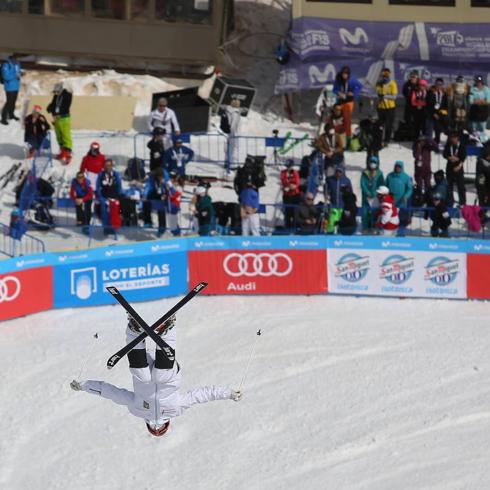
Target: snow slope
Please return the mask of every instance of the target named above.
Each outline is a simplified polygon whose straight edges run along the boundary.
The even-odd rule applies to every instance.
[[[490,335],[488,331],[488,304],[481,302],[440,301],[329,297],[202,297],[189,304],[179,316],[177,358],[183,367],[185,388],[210,383],[238,386],[257,327],[263,329],[242,402],[223,401],[195,407],[172,422],[170,430],[162,439],[151,438],[142,421],[107,400],[69,390],[69,381],[78,375],[84,357],[90,356],[83,378],[102,379],[129,389],[130,379],[124,360],[111,373],[105,369],[105,360],[122,344],[125,316],[120,306],[46,312],[0,325],[0,358],[2,414],[0,421],[0,487],[12,490],[79,489],[225,489],[270,490],[295,489],[376,490],[411,489],[470,490],[490,488],[488,461],[490,445]],[[175,299],[136,305],[148,322],[159,316]],[[98,331],[98,341],[91,336]]]

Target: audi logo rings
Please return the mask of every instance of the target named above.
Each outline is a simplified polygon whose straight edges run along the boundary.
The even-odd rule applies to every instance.
[[[0,303],[5,302],[12,301],[16,299],[19,295],[21,290],[21,285],[19,279],[13,276],[7,276],[0,279]]]
[[[293,267],[293,263],[290,257],[284,253],[246,253],[242,254],[238,253],[231,253],[225,257],[223,264],[224,270],[229,276],[236,277],[242,276],[251,277],[261,276],[262,277],[269,277],[273,276],[282,277],[286,276],[291,273]]]

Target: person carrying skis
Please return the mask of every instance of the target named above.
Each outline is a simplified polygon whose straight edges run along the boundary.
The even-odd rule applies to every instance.
[[[82,382],[73,379],[69,386],[76,391],[81,391],[106,398],[119,405],[126,406],[131,414],[145,420],[147,430],[154,436],[158,437],[164,435],[168,430],[171,419],[181,415],[193,405],[218,400],[228,400],[241,401],[242,393],[227,387],[211,385],[193,389],[186,392],[179,391],[182,383],[182,373],[180,365],[175,359],[176,339],[175,314],[155,330],[169,347],[164,351],[157,346],[154,354],[146,350],[145,339],[141,342],[128,354],[129,364],[129,370],[132,376],[133,386],[133,392],[102,381],[90,380]],[[128,325],[126,331],[126,342],[130,342],[143,332],[137,323],[128,314]]]

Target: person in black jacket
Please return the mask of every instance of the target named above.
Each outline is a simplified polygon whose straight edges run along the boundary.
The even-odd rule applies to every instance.
[[[459,206],[464,206],[466,203],[466,192],[464,172],[464,162],[466,158],[466,149],[458,133],[454,132],[449,135],[443,154],[443,156],[447,161],[446,170],[446,174],[448,185],[448,192],[447,205],[451,207],[454,202],[453,193],[455,184],[456,184],[458,193]]]
[[[306,192],[304,199],[295,210],[295,224],[297,229],[297,233],[301,235],[309,235],[318,233],[319,209],[314,204],[314,195],[310,192]]]
[[[402,90],[405,101],[404,115],[404,119],[405,123],[411,127],[413,127],[414,121],[414,112],[413,108],[411,104],[412,94],[413,91],[417,90],[419,81],[418,71],[414,70],[410,72],[409,78],[404,84]]]
[[[432,223],[430,231],[431,231],[431,236],[436,237],[449,237],[448,229],[451,224],[451,220],[446,203],[438,192],[434,192],[431,197],[431,203],[432,209],[429,214]]]
[[[165,129],[160,127],[154,127],[152,134],[153,135],[152,139],[148,142],[147,147],[150,151],[150,172],[152,172],[158,168],[164,168],[164,152],[165,154],[164,141]]]
[[[440,142],[440,136],[442,132],[447,132],[448,123],[449,119],[448,114],[448,97],[444,86],[444,82],[442,78],[437,78],[434,85],[427,94],[427,104],[426,109],[427,113],[426,126],[426,136],[431,140],[435,131],[435,142],[439,144]]]
[[[55,158],[62,161],[65,164],[70,163],[72,156],[71,118],[70,113],[70,109],[72,101],[72,94],[64,88],[62,83],[58,83],[54,86],[53,93],[53,97],[51,102],[47,107],[47,112],[53,115],[54,121],[54,128],[58,144],[60,148],[60,152]]]
[[[47,135],[50,128],[50,126],[46,119],[41,113],[41,106],[37,105],[34,105],[32,113],[27,116],[24,121],[24,126],[25,130],[24,135],[24,141],[29,145],[29,157],[32,157],[36,151],[40,149],[43,141]]]
[[[348,186],[344,185],[341,187],[341,191],[344,205],[343,207],[341,219],[338,223],[338,233],[342,235],[351,235],[355,233],[357,226],[357,212],[358,210],[356,202],[357,199],[356,196]]]
[[[490,207],[490,147],[483,149],[482,153],[477,161],[476,170],[476,175],[475,182],[479,205],[482,207]]]

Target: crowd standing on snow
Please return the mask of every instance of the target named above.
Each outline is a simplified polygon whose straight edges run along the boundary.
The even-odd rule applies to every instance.
[[[448,87],[440,77],[431,86],[413,70],[400,92],[388,66],[383,68],[377,86],[376,112],[361,121],[353,133],[352,116],[363,87],[346,65],[338,74],[331,91],[326,87],[320,94],[317,105],[321,131],[313,141],[311,153],[303,156],[299,170],[294,160],[288,160],[280,174],[284,220],[275,232],[304,234],[325,233],[352,234],[356,232],[405,235],[414,208],[425,207],[425,217],[431,220],[432,236],[448,236],[452,217],[456,211],[475,225],[484,225],[489,214],[484,208],[490,207],[490,145],[487,141],[486,128],[490,104],[490,91],[481,76],[475,76],[471,86],[461,75]],[[94,141],[81,161],[79,171],[71,183],[70,196],[75,206],[77,225],[88,234],[94,212],[100,219],[105,233],[112,233],[121,226],[137,226],[141,219],[145,228],[153,228],[153,215],[156,215],[158,237],[168,230],[172,235],[179,235],[181,202],[185,184],[190,182],[186,168],[194,158],[194,152],[183,140],[178,119],[163,96],[148,116],[147,126],[152,135],[147,144],[149,152],[149,173],[144,161],[137,158],[130,159],[123,175],[114,168],[114,162],[102,153],[100,144]],[[260,190],[267,181],[262,157],[249,157],[237,170],[233,183],[239,203],[212,202],[207,181],[198,181],[191,198],[191,230],[202,235],[221,233],[260,235]],[[71,114],[72,94],[61,82],[53,87],[53,97],[46,110],[52,117],[52,123],[60,151],[55,158],[68,165],[72,159]],[[228,136],[225,167],[227,171],[238,164],[240,124],[244,112],[238,99],[233,99],[230,105],[222,108],[220,130]],[[14,111],[22,73],[19,62],[12,55],[1,66],[2,81],[7,95],[1,122],[5,124],[16,118]],[[31,156],[42,149],[51,126],[38,104],[24,120],[25,140]],[[385,176],[379,167],[382,150],[393,140],[411,142],[415,170],[413,176],[406,173],[403,160],[394,162],[392,171]],[[467,180],[464,170],[468,144],[480,147],[476,168],[475,184],[479,208],[467,205]],[[359,176],[346,174],[345,153],[360,149],[366,151],[366,167]],[[431,163],[434,154],[440,154],[446,161],[446,168],[433,173]],[[41,183],[37,185],[41,196],[50,198],[53,192],[48,183]],[[405,100],[403,118],[396,126],[397,105],[401,96]],[[359,178],[361,193],[360,200],[353,191],[352,178]],[[17,189],[18,200],[26,179]]]

